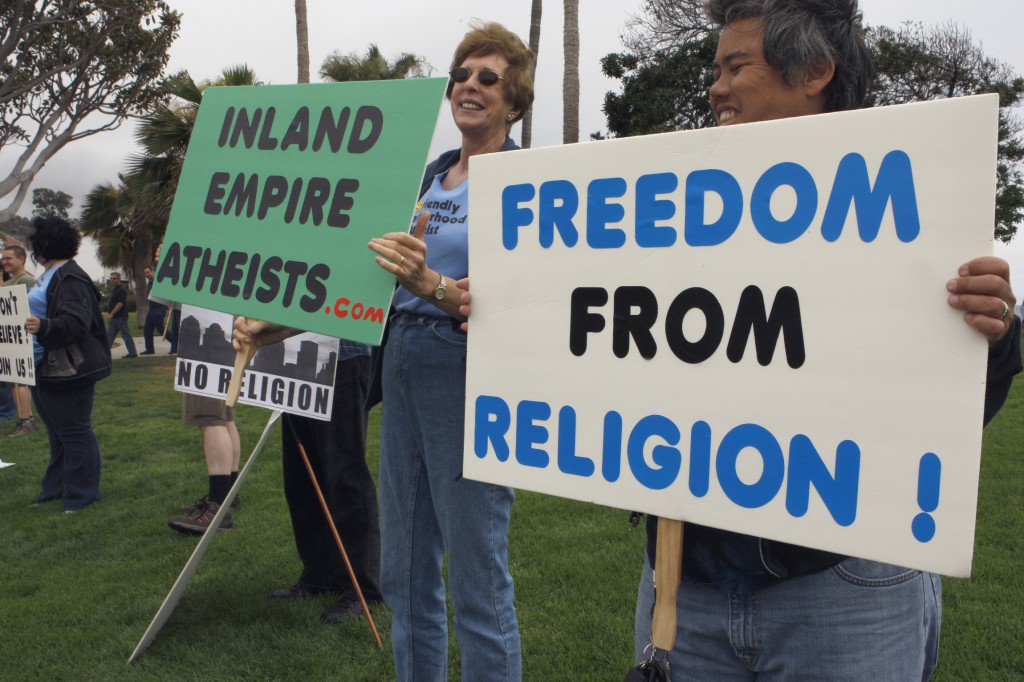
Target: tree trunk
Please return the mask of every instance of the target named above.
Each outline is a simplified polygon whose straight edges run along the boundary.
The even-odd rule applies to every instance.
[[[529,40],[529,48],[534,57],[534,63],[531,72],[531,80],[535,79],[537,62],[539,51],[539,45],[541,25],[542,7],[542,0],[532,0],[530,29]],[[522,122],[522,148],[530,148],[532,144],[532,105],[524,115]]]
[[[296,27],[297,33],[297,45],[298,83],[309,83],[310,75],[309,41],[308,36],[307,8],[305,0],[295,0]]]
[[[563,37],[564,59],[563,92],[563,144],[570,144],[579,142],[579,40],[578,17],[579,0],[564,0],[564,26]]]
[[[136,323],[139,327],[143,327],[149,309],[144,268],[152,265],[152,242],[148,237],[138,236],[135,241],[132,256],[132,280],[136,302]]]

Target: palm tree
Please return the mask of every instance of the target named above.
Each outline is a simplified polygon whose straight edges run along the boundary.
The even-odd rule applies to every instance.
[[[577,143],[579,139],[579,41],[578,12],[579,0],[563,0],[564,6],[564,26],[563,35],[564,57],[563,92],[563,144]]]
[[[244,64],[225,68],[217,79],[197,84],[186,70],[167,77],[162,87],[171,100],[157,105],[143,118],[135,133],[135,139],[143,151],[130,159],[125,173],[119,175],[119,185],[96,185],[86,198],[82,222],[83,232],[93,235],[99,243],[97,257],[106,268],[122,268],[137,291],[145,291],[144,267],[152,262],[155,247],[163,240],[174,196],[204,89],[211,85],[261,85],[252,68]],[[149,303],[141,295],[137,300],[137,316],[144,320]]]
[[[307,9],[305,0],[295,0],[296,27],[297,35],[297,60],[298,70],[297,83],[309,83],[309,47],[308,32]]]
[[[542,5],[542,0],[532,0],[530,29],[529,40],[529,48],[534,57],[534,61],[531,71],[531,79],[535,78],[537,62],[539,51],[539,45],[541,25]],[[522,148],[530,148],[532,144],[532,107],[526,111],[522,120]]]
[[[388,62],[375,44],[370,44],[365,56],[361,57],[355,53],[344,55],[336,51],[326,58],[320,68],[320,75],[324,80],[336,82],[365,81],[427,77],[434,70],[425,58],[411,53],[402,53],[392,62]]]

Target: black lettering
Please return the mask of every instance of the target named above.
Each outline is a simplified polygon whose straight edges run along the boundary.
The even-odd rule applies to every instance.
[[[174,285],[178,285],[180,262],[180,245],[177,241],[162,249],[162,257],[160,261],[156,277],[158,281],[169,281]]]
[[[297,145],[300,151],[305,151],[308,144],[309,116],[309,108],[304,106],[298,109],[290,124],[288,129],[282,139],[280,147],[282,151],[293,145]]]
[[[319,226],[323,220],[323,208],[330,196],[330,183],[326,178],[315,177],[308,180],[304,199],[299,218],[299,223],[305,225],[309,219],[313,213],[313,224]]]
[[[203,250],[200,246],[190,245],[181,250],[186,259],[185,268],[181,284],[184,286],[188,286],[191,280],[192,273],[196,260],[203,255]]]
[[[260,269],[261,257],[259,253],[254,253],[251,258],[245,283],[243,287],[242,295],[244,300],[249,300],[251,296]]]
[[[349,138],[348,147],[348,152],[354,154],[361,154],[370,150],[378,140],[382,131],[383,123],[383,113],[377,106],[366,105],[359,108],[356,114],[352,133]],[[364,127],[368,122],[370,126],[369,131],[363,136]]]
[[[226,393],[231,381],[232,371],[223,367],[219,369],[218,384],[218,393]]]
[[[287,195],[288,183],[287,179],[279,175],[272,175],[267,177],[263,190],[257,216],[261,220],[265,219],[269,209],[281,205]]]
[[[770,314],[766,313],[763,292],[757,287],[752,285],[745,288],[742,293],[727,347],[727,356],[734,364],[741,361],[751,333],[753,334],[757,359],[760,365],[767,366],[771,362],[780,334],[783,336],[788,366],[795,369],[801,367],[805,360],[805,349],[799,303],[797,292],[791,287],[783,287],[777,293]]]
[[[244,145],[247,149],[251,149],[256,139],[262,115],[262,110],[257,107],[250,121],[247,108],[242,107],[238,112],[234,125],[229,145],[233,148],[237,146],[239,139],[244,137]]]
[[[196,291],[202,291],[205,281],[210,280],[209,293],[217,293],[220,280],[223,273],[226,257],[226,253],[222,250],[218,252],[216,261],[211,262],[212,249],[205,249],[201,265],[197,274],[196,287]]]
[[[304,312],[311,313],[319,311],[326,301],[327,293],[325,282],[330,276],[330,267],[323,263],[318,263],[309,269],[306,275],[306,289],[308,293],[300,299],[299,303],[300,307]]]
[[[237,297],[240,291],[239,287],[235,283],[243,277],[243,271],[241,266],[245,264],[249,258],[247,253],[240,251],[233,251],[228,254],[226,266],[222,283],[220,289],[220,293],[224,296]]]
[[[283,260],[276,255],[266,259],[261,270],[261,280],[263,287],[257,290],[255,295],[257,300],[262,303],[269,303],[276,298],[280,287],[280,280],[277,274],[283,266]]]
[[[303,184],[303,180],[300,176],[293,181],[287,206],[285,211],[284,218],[285,223],[290,224],[293,220],[300,196]]]
[[[319,151],[323,145],[324,139],[326,138],[332,151],[336,153],[340,151],[351,110],[347,107],[343,107],[339,113],[336,125],[330,107],[325,107],[321,113],[314,138],[312,147],[313,151]]]
[[[218,215],[222,213],[222,208],[217,202],[224,197],[225,193],[222,186],[228,181],[230,177],[229,173],[223,172],[216,172],[211,176],[210,185],[204,207],[204,213],[211,215]]]
[[[639,286],[623,286],[615,290],[613,312],[612,349],[616,357],[623,358],[628,355],[631,336],[641,356],[646,359],[654,357],[657,347],[653,336],[650,331],[658,317],[658,304],[654,293],[645,287]],[[634,307],[639,310],[634,314]]]
[[[255,173],[249,176],[247,182],[245,173],[239,173],[236,177],[225,203],[223,211],[226,215],[234,207],[236,216],[240,216],[243,208],[243,202],[245,205],[246,217],[252,217],[255,206],[259,185],[259,176]]]
[[[259,140],[257,145],[258,149],[267,151],[276,149],[278,144],[278,140],[270,135],[276,111],[274,107],[268,107],[263,123]]]
[[[600,307],[606,305],[609,297],[606,289],[595,287],[580,287],[573,290],[570,305],[570,324],[569,343],[570,351],[577,357],[582,356],[587,351],[587,334],[601,332],[605,327],[605,320],[603,316],[588,310],[593,307]]]
[[[675,298],[669,308],[666,318],[665,329],[667,342],[671,350],[679,359],[691,364],[696,364],[707,360],[717,349],[723,337],[724,329],[724,315],[721,307],[714,295],[706,289],[694,287],[682,292]],[[706,324],[703,336],[700,340],[692,342],[685,338],[682,327],[686,314],[693,309],[699,309],[704,315]]]
[[[225,115],[218,141],[218,147],[224,147],[227,142],[230,129],[233,118],[234,118],[235,108],[232,106],[225,111]]]
[[[282,305],[286,307],[290,306],[292,301],[297,283],[298,277],[306,273],[308,266],[306,263],[299,261],[287,261],[283,267],[288,276],[282,301]]]
[[[190,387],[191,383],[191,379],[192,363],[187,361],[179,360],[177,376],[177,385],[179,386]]]
[[[359,181],[355,179],[342,178],[336,183],[333,197],[327,219],[327,224],[332,227],[346,228],[350,221],[350,216],[346,212],[351,210],[354,204],[354,200],[350,195],[356,192],[359,187]]]

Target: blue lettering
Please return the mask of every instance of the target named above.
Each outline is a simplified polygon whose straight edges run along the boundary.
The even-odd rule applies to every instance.
[[[608,411],[604,417],[602,464],[602,475],[607,482],[614,482],[618,480],[621,470],[622,417],[618,412]]]
[[[549,455],[544,451],[533,446],[548,442],[548,429],[544,426],[533,422],[538,421],[545,421],[551,417],[551,408],[547,403],[523,400],[517,405],[516,418],[516,443],[515,447],[516,459],[521,465],[539,468],[546,468],[549,463]]]
[[[671,447],[679,442],[680,434],[678,427],[668,418],[658,415],[650,415],[641,419],[631,431],[627,445],[627,458],[633,474],[637,481],[649,489],[660,490],[669,487],[678,476],[681,464],[681,454],[677,448]],[[655,445],[651,453],[652,461],[660,468],[653,468],[647,464],[644,454],[646,442],[653,437],[661,437],[668,445]]]
[[[488,444],[492,447],[498,460],[504,462],[509,459],[510,450],[505,437],[511,425],[511,416],[509,408],[506,402],[500,398],[492,396],[481,395],[476,398],[475,408],[474,451],[478,458],[483,459],[489,451]]]
[[[657,225],[658,220],[668,220],[674,217],[676,210],[675,204],[672,200],[656,199],[658,195],[674,192],[678,186],[678,178],[673,172],[642,175],[637,181],[635,203],[636,243],[641,247],[650,248],[667,247],[676,243],[677,233],[674,227],[666,225]]]
[[[727,172],[716,169],[706,169],[692,172],[687,176],[685,192],[685,222],[684,235],[686,243],[691,246],[712,246],[720,244],[727,240],[736,230],[742,217],[743,207],[743,197],[741,188],[735,178]],[[705,196],[706,192],[715,192],[720,196],[723,204],[722,216],[712,224],[705,223]]]
[[[865,158],[856,152],[846,155],[839,164],[822,223],[822,236],[831,243],[838,239],[843,229],[851,203],[854,207],[860,237],[863,242],[871,242],[877,237],[887,204],[891,201],[896,234],[900,241],[907,243],[913,241],[920,234],[920,223],[910,158],[904,151],[896,150],[890,152],[883,158],[874,187],[871,188]]]
[[[586,232],[588,245],[594,248],[619,248],[625,244],[625,233],[622,229],[606,227],[610,223],[617,223],[623,219],[625,212],[621,204],[608,203],[607,199],[621,197],[626,193],[627,185],[623,178],[606,178],[594,180],[588,185],[587,200],[587,219]]]
[[[859,477],[860,449],[853,441],[847,440],[840,443],[836,449],[835,477],[831,476],[827,467],[807,436],[798,433],[791,441],[790,446],[786,501],[786,509],[793,517],[802,517],[808,511],[810,489],[813,484],[835,522],[844,527],[852,524],[856,518]]]
[[[691,428],[691,441],[689,483],[690,492],[696,497],[704,497],[709,491],[710,468],[711,432],[710,425],[703,421],[696,421]]]
[[[788,162],[776,164],[763,173],[756,184],[751,196],[751,217],[758,232],[770,242],[781,244],[789,243],[800,237],[810,225],[816,213],[818,202],[818,192],[813,178],[807,170],[798,164]],[[796,194],[797,204],[792,216],[783,221],[776,219],[771,210],[771,199],[777,189],[784,185],[791,186]]]
[[[505,187],[502,193],[502,242],[505,250],[514,250],[518,244],[519,228],[530,225],[535,218],[532,209],[520,207],[521,202],[533,200],[536,193],[533,184],[518,184]],[[550,240],[546,246],[550,246]]]
[[[588,477],[594,473],[595,469],[594,462],[588,458],[577,456],[575,452],[576,430],[576,414],[572,407],[566,405],[560,409],[558,419],[558,447],[557,458],[559,470],[567,474]]]
[[[719,447],[716,462],[716,472],[722,488],[729,499],[744,508],[757,508],[763,506],[772,500],[780,489],[784,479],[785,467],[784,457],[780,445],[768,430],[756,424],[742,424],[730,430],[723,439]],[[757,482],[750,484],[745,483],[739,478],[736,467],[739,454],[746,448],[752,448],[760,455],[763,465],[761,476]]]
[[[541,184],[539,196],[539,234],[540,244],[546,249],[553,244],[554,234],[556,228],[564,244],[570,247],[574,246],[578,240],[578,232],[573,220],[579,205],[579,198],[575,185],[565,180],[552,180]]]

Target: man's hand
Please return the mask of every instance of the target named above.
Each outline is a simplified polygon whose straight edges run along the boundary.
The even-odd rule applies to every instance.
[[[991,255],[974,259],[960,266],[957,277],[947,282],[948,302],[951,307],[964,311],[964,319],[967,324],[982,333],[993,344],[1004,336],[1013,321],[1013,308],[1016,299],[1010,285],[1010,272],[1008,262]]]

